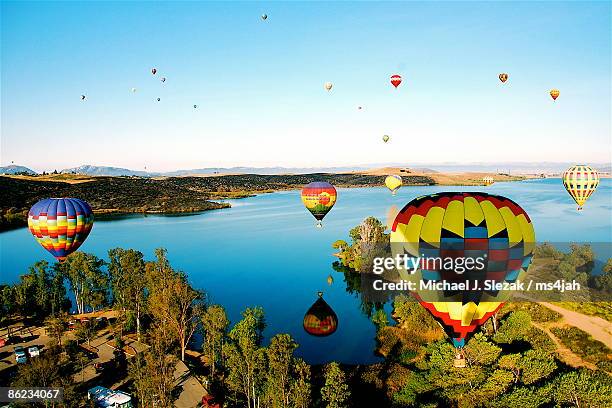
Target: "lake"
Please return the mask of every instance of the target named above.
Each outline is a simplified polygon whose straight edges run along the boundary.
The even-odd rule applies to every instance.
[[[384,221],[389,208],[394,205],[400,208],[416,196],[444,191],[482,191],[511,198],[525,209],[533,221],[538,242],[612,242],[612,184],[610,179],[602,179],[599,187],[580,213],[558,178],[506,183],[497,183],[489,187],[430,186],[422,187],[404,187],[393,197],[386,188],[355,188],[338,190],[338,202],[324,220],[324,229],[315,229],[315,220],[302,205],[298,191],[277,192],[239,200],[230,200],[232,208],[193,215],[173,216],[132,215],[111,220],[96,221],[92,232],[81,249],[105,258],[107,250],[114,247],[134,248],[143,252],[150,260],[156,247],[165,247],[173,267],[187,273],[192,284],[207,291],[213,302],[223,304],[233,322],[238,320],[244,307],[260,305],[264,308],[267,324],[265,334],[288,333],[300,344],[297,354],[314,364],[334,360],[346,363],[372,363],[380,360],[373,354],[375,327],[361,310],[359,295],[348,293],[343,274],[334,271],[331,244],[338,239],[347,239],[349,230],[368,216],[374,216]],[[0,283],[13,282],[39,259],[54,260],[34,239],[26,228],[0,233]],[[339,326],[336,333],[326,338],[310,337],[301,326],[304,313],[316,299],[319,290],[338,316]],[[331,274],[335,282],[328,286],[327,277]]]

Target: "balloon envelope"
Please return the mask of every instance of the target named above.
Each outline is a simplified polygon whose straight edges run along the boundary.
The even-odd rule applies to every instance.
[[[335,187],[327,182],[312,182],[304,187],[301,193],[301,198],[303,203],[307,209],[318,221],[321,221],[332,208],[336,202],[337,194]]]
[[[406,205],[398,214],[392,226],[390,239],[393,256],[406,256],[413,258],[418,267],[413,274],[399,268],[401,278],[415,283],[416,289],[412,294],[441,324],[456,347],[463,347],[471,334],[500,308],[510,295],[507,291],[487,289],[483,281],[499,282],[515,282],[527,269],[530,264],[535,246],[535,232],[528,214],[516,203],[504,197],[480,193],[458,192],[446,192],[416,198]],[[477,282],[479,286],[464,290],[437,289],[425,290],[419,284],[429,282]],[[461,260],[448,263],[446,259]],[[466,259],[472,259],[469,268]],[[438,258],[445,262],[437,262]]]
[[[333,85],[331,82],[327,82],[324,84],[324,88],[328,91],[330,91],[332,89]]]
[[[86,201],[75,198],[48,198],[38,202],[31,207],[28,216],[28,226],[31,233],[42,246],[60,261],[79,248],[92,230],[94,217],[92,209]]]
[[[574,165],[564,172],[562,177],[563,183],[567,191],[578,205],[578,209],[581,210],[584,204],[597,188],[599,183],[599,177],[597,171],[590,167],[585,165]]]
[[[400,75],[394,74],[396,75],[392,75],[390,79],[391,84],[396,88],[400,85],[402,81],[402,77]]]
[[[154,69],[151,69],[151,73],[154,75],[157,73],[157,69],[156,68],[152,68]]]
[[[388,135],[384,135],[382,139],[386,144],[389,140],[390,138]]]
[[[504,83],[508,80],[508,74],[504,73],[500,73],[499,76],[498,76],[501,82]]]
[[[402,186],[402,180],[401,176],[397,175],[390,175],[386,177],[385,182],[386,187],[394,194],[395,194],[398,189]]]
[[[560,94],[560,91],[556,89],[552,89],[550,92],[550,96],[551,96],[553,100],[556,100]]]

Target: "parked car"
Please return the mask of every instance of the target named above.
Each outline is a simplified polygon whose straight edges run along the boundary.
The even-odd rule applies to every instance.
[[[30,358],[37,357],[40,355],[40,351],[38,347],[39,346],[30,346],[27,350],[28,354]]]
[[[15,359],[17,364],[23,364],[27,362],[27,356],[25,351],[23,347],[19,346],[18,346],[14,348]]]
[[[0,347],[4,347],[5,346],[9,343],[10,339],[8,338],[0,338]]]

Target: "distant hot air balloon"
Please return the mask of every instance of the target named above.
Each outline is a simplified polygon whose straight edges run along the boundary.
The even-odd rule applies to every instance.
[[[551,96],[553,100],[556,100],[560,94],[560,91],[556,89],[552,89],[550,92],[550,96]]]
[[[562,179],[565,187],[567,191],[572,197],[578,205],[578,210],[582,210],[582,207],[587,200],[597,188],[599,183],[599,177],[596,170],[586,165],[574,165],[564,172]]]
[[[362,106],[358,106],[358,110],[362,110]]]
[[[327,182],[311,182],[302,189],[301,196],[302,202],[315,218],[317,221],[316,227],[321,228],[322,226],[322,220],[335,204],[337,197],[337,192],[333,185]]]
[[[157,69],[156,68],[152,68],[151,71],[151,72],[154,76],[157,72]]]
[[[338,324],[338,320],[337,316],[333,310],[322,298],[323,294],[322,292],[318,292],[318,298],[313,305],[309,308],[304,317],[303,322],[303,328],[308,334],[319,337],[325,337],[331,335],[337,330]]]
[[[166,77],[163,77],[159,80],[163,83],[165,83],[166,79]]]
[[[395,195],[397,191],[402,185],[402,180],[401,176],[395,175],[390,175],[386,177],[385,182],[386,187],[391,191],[393,195]]]
[[[160,102],[161,100],[162,99],[158,97],[156,100],[158,101],[156,102]]]
[[[80,98],[82,101],[86,100],[86,95],[82,94]]]
[[[494,179],[490,176],[484,176],[482,180],[484,185],[487,186],[492,185],[494,183]]]
[[[48,198],[40,201],[33,205],[29,211],[28,218],[28,228],[37,241],[59,261],[63,261],[67,256],[78,249],[88,236],[93,226],[93,211],[86,201],[75,198]]]
[[[324,85],[324,87],[328,92],[332,90],[333,84],[330,82],[326,82]]]
[[[500,73],[499,76],[498,76],[501,82],[504,83],[508,80],[508,74],[504,73]]]
[[[138,90],[134,87],[132,87],[131,90],[132,93],[134,93]]]
[[[535,247],[535,234],[532,222],[527,214],[518,204],[504,197],[481,193],[459,192],[445,192],[416,198],[407,204],[398,214],[393,223],[390,239],[393,258],[407,256],[406,265],[417,265],[417,270],[398,268],[399,278],[414,282],[416,290],[410,293],[440,322],[461,356],[461,349],[472,334],[489,318],[500,309],[509,296],[508,291],[484,286],[486,280],[494,286],[498,283],[516,282],[529,267]],[[444,284],[453,282],[472,282],[466,290],[446,288]],[[428,282],[442,286],[428,289],[419,284]],[[448,259],[460,261],[447,263]],[[472,260],[468,268],[467,258]],[[437,258],[445,262],[436,262]]]
[[[383,142],[387,143],[389,141],[390,137],[387,135],[383,135],[382,139],[383,141]]]
[[[402,77],[400,75],[394,74],[396,75],[392,75],[390,79],[391,84],[397,89],[399,85],[400,85],[402,81]]]
[[[195,105],[194,103],[193,108],[196,109],[197,109],[198,105]]]
[[[267,14],[263,14],[261,17],[261,19],[265,21],[265,19],[266,21],[268,17]]]
[[[329,286],[333,285],[334,281],[333,277],[330,273],[327,278],[327,282]]]

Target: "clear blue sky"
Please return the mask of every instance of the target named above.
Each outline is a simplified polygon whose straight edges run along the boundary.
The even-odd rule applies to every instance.
[[[421,163],[444,162],[550,161],[609,162],[611,155],[611,2],[478,3],[474,2],[427,3],[401,2],[388,3],[202,2],[2,2],[1,53],[1,164],[13,162],[39,170],[71,167],[86,163],[152,170],[166,170],[213,166],[326,166],[389,162]],[[397,92],[389,83],[390,74],[399,73],[405,78]],[[552,87],[562,91],[555,103],[548,94]],[[511,77],[504,86],[496,77],[506,71]],[[327,80],[335,85],[329,95],[322,87]],[[381,142],[383,133],[392,136],[388,145]],[[149,73],[153,66],[159,70],[155,77]],[[270,17],[264,22],[259,18],[264,12]],[[168,77],[162,86],[159,77]]]

